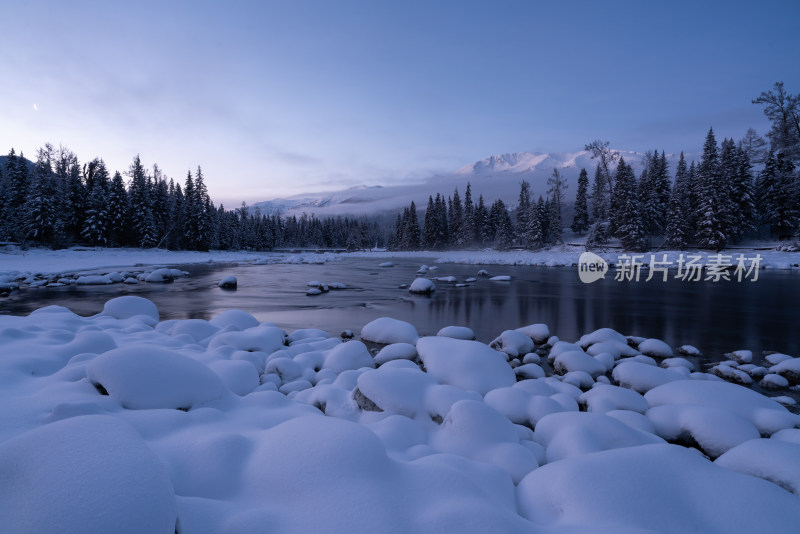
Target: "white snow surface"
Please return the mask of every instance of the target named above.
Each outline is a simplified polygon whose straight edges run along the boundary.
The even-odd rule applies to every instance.
[[[157,307],[143,298],[128,296],[110,300],[99,315],[83,318],[62,307],[49,306],[24,317],[0,316],[0,530],[12,532],[175,532],[208,533],[496,532],[515,533],[586,532],[791,532],[800,521],[800,498],[784,490],[796,491],[800,416],[756,392],[734,384],[690,379],[688,375],[631,360],[617,365],[647,390],[646,395],[611,384],[604,373],[585,394],[569,381],[587,388],[593,378],[581,368],[562,378],[548,375],[525,353],[510,365],[505,354],[479,342],[440,336],[418,338],[415,326],[386,318],[363,328],[382,340],[398,337],[374,358],[362,341],[343,341],[317,329],[285,330],[238,310],[225,311],[208,321],[197,319],[160,321]],[[562,342],[553,347],[554,358],[577,352],[609,371],[617,354],[599,351],[623,342],[605,330],[588,347],[598,354],[584,354],[578,345]],[[724,452],[714,464],[696,451],[663,442],[688,431],[713,456]],[[648,375],[653,369],[677,379],[669,384]]]

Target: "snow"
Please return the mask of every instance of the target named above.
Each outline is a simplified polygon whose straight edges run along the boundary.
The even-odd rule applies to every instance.
[[[420,357],[428,373],[441,383],[455,386],[468,391],[474,391],[482,395],[497,387],[510,386],[517,382],[512,369],[507,365],[505,357],[500,353],[477,341],[460,340],[436,336],[420,338],[416,345]]]
[[[175,531],[177,516],[175,492],[166,471],[156,455],[133,427],[117,418],[101,415],[85,415],[51,423],[18,435],[0,444],[0,522],[5,532],[34,532],[43,534],[69,532],[161,533],[171,534]]]
[[[226,390],[220,378],[205,365],[189,357],[167,349],[151,345],[135,344],[106,352],[90,361],[86,368],[86,376],[95,386],[100,386],[125,409],[152,409],[156,408],[189,409],[222,398]]]
[[[509,281],[511,280],[511,276],[505,275],[497,275],[499,276],[494,276],[488,279],[491,281]]]
[[[218,284],[219,287],[223,289],[236,289],[238,285],[237,277],[231,275],[223,278]]]
[[[751,439],[731,449],[715,460],[715,464],[737,472],[767,480],[788,491],[800,496],[800,444],[774,439]]]
[[[534,349],[534,343],[532,339],[524,333],[517,330],[507,330],[503,332],[488,345],[493,348],[507,354],[512,358],[529,353]]]
[[[638,344],[638,349],[642,354],[653,357],[668,358],[673,356],[673,352],[670,346],[658,339],[647,339]]]
[[[758,532],[791,532],[800,520],[800,500],[770,483],[722,468],[708,461],[695,452],[673,445],[648,445],[584,455],[549,464],[535,470],[520,483],[518,490],[521,515],[542,526],[574,531],[615,532],[700,532],[711,534]]]
[[[433,293],[436,289],[434,282],[429,279],[423,278],[417,278],[409,285],[408,290],[410,293],[427,294]]]
[[[623,387],[629,388],[643,394],[656,387],[675,381],[682,381],[686,378],[679,373],[669,369],[665,369],[643,363],[636,361],[623,361],[613,370],[612,377]]]
[[[448,326],[439,330],[436,335],[439,336],[465,340],[474,340],[475,336],[474,331],[470,328],[462,326]]]
[[[377,365],[382,365],[388,362],[400,359],[413,360],[417,357],[417,351],[415,345],[408,343],[401,342],[399,343],[393,343],[385,346],[376,354],[374,360]]]
[[[374,357],[362,341],[345,341],[317,328],[284,329],[237,310],[225,310],[213,318],[159,321],[158,308],[143,298],[128,296],[110,300],[97,316],[81,317],[62,307],[49,306],[24,317],[0,316],[0,512],[0,524],[8,531],[63,532],[193,532],[510,532],[716,532],[791,531],[800,519],[800,500],[782,488],[798,491],[799,416],[755,391],[689,371],[688,360],[664,359],[665,369],[627,345],[628,338],[605,328],[583,337],[580,345],[561,341],[539,324],[499,333],[496,350],[482,342],[455,338],[471,333],[467,327],[451,327],[442,335],[419,338],[416,326],[384,316],[363,326],[362,339],[384,345]],[[567,374],[556,377],[534,350],[534,341],[551,340],[550,356]],[[717,462],[665,440],[698,448]]]
[[[550,336],[550,332],[549,327],[545,324],[538,323],[525,326],[526,327],[517,328],[517,331],[520,332],[529,337],[533,340],[535,344],[542,344],[546,342]]]
[[[368,341],[385,344],[400,343],[416,344],[419,336],[415,327],[407,322],[388,317],[382,317],[372,321],[363,327],[361,331],[361,338]]]

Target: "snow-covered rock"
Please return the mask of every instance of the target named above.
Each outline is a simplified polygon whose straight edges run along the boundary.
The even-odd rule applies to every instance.
[[[774,439],[752,439],[732,448],[715,460],[716,464],[725,468],[769,481],[795,494],[800,496],[800,444]]]
[[[539,323],[533,324],[523,327],[517,328],[516,330],[531,338],[535,344],[544,344],[550,336],[550,332],[549,328],[546,324]]]
[[[534,343],[532,339],[524,333],[517,330],[507,330],[503,332],[488,345],[493,348],[507,354],[512,358],[529,353],[534,349]]]
[[[620,386],[632,389],[643,394],[654,388],[670,382],[685,380],[685,377],[679,373],[669,369],[665,369],[643,363],[636,361],[626,361],[621,363],[614,369],[612,374],[613,378]]]
[[[447,337],[455,339],[470,340],[474,340],[475,336],[474,331],[470,328],[462,326],[447,326],[439,330],[436,335],[443,337]]]
[[[187,410],[222,398],[226,389],[217,375],[202,363],[174,351],[151,345],[131,345],[106,352],[89,362],[86,368],[86,377],[101,390],[115,399],[126,409],[137,409],[169,408]]]
[[[430,294],[436,291],[436,287],[433,281],[429,279],[425,278],[417,278],[409,285],[408,290],[410,293],[423,294]]]
[[[237,289],[238,285],[237,277],[230,275],[221,279],[217,286],[223,289]]]
[[[416,328],[407,322],[387,317],[382,317],[372,321],[363,327],[360,335],[363,340],[384,344],[401,343],[415,344],[419,338]]]
[[[673,352],[670,346],[658,339],[646,339],[638,344],[638,350],[643,354],[651,357],[668,358],[673,356]]]
[[[403,342],[393,343],[385,346],[376,354],[374,360],[377,365],[382,365],[388,362],[401,359],[408,360],[414,360],[417,356],[417,351],[415,345]]]
[[[513,371],[508,365],[504,356],[486,345],[475,341],[460,340],[436,336],[420,338],[416,345],[419,355],[428,373],[440,383],[452,385],[468,391],[474,391],[482,395],[497,387],[510,386],[517,382]]]

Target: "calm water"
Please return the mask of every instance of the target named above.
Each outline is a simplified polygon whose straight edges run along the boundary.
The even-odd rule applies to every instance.
[[[503,330],[538,322],[548,323],[552,333],[570,341],[601,327],[611,327],[627,335],[661,338],[672,345],[693,344],[713,360],[734,349],[773,350],[800,356],[800,273],[762,270],[756,282],[617,282],[611,276],[590,285],[579,282],[576,268],[554,268],[511,266],[485,266],[491,275],[512,275],[512,282],[492,282],[483,278],[463,289],[439,281],[433,297],[411,296],[397,285],[412,282],[420,265],[432,262],[426,258],[395,260],[392,268],[378,268],[382,260],[346,258],[323,265],[282,265],[248,266],[197,265],[181,266],[193,276],[165,285],[148,284],[28,289],[0,300],[0,313],[22,315],[46,305],[60,304],[83,316],[98,313],[107,299],[126,294],[140,295],[156,302],[163,319],[209,318],[226,309],[236,308],[248,311],[262,321],[271,321],[288,330],[312,326],[337,334],[346,328],[356,331],[376,317],[390,316],[414,323],[421,335],[434,334],[445,325],[471,326],[480,341],[488,342]],[[442,264],[428,276],[454,275],[461,281],[476,274],[480,266]],[[307,281],[343,282],[351,288],[313,297],[305,296]],[[220,290],[216,285],[222,276],[235,275],[240,283],[237,291]]]

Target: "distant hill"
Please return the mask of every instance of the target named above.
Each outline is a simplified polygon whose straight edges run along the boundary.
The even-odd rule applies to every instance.
[[[287,215],[314,214],[318,217],[342,215],[375,215],[384,212],[393,212],[409,205],[412,200],[423,209],[427,204],[428,196],[438,192],[450,197],[456,187],[463,201],[466,184],[470,181],[474,202],[482,194],[487,204],[500,197],[508,206],[516,206],[518,197],[520,181],[525,180],[531,183],[534,199],[538,199],[539,195],[546,196],[547,188],[547,178],[552,175],[554,168],[558,168],[568,185],[567,200],[572,203],[580,169],[586,167],[591,182],[597,162],[587,150],[578,152],[545,154],[525,152],[494,155],[465,166],[450,173],[433,176],[422,182],[412,184],[385,186],[359,186],[340,191],[298,195],[255,203],[250,207],[260,209],[262,213]],[[645,154],[628,151],[619,151],[628,163],[633,165],[638,175]],[[674,173],[679,158],[678,154],[667,154],[670,174]],[[691,160],[693,156],[687,154],[687,160]]]

